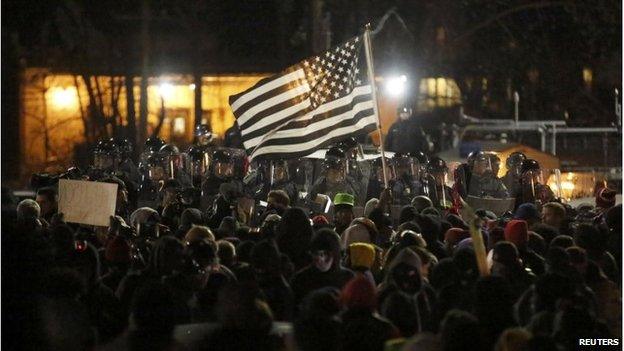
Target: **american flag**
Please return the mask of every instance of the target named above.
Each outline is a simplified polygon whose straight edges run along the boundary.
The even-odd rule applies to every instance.
[[[317,56],[306,59],[288,68],[276,75],[262,80],[248,90],[230,97],[230,104],[242,137],[243,145],[252,159],[257,157],[266,159],[303,157],[318,149],[338,142],[347,137],[376,130],[377,120],[373,108],[372,89],[367,77],[365,66],[360,68],[360,52],[363,48],[363,36],[358,36]]]

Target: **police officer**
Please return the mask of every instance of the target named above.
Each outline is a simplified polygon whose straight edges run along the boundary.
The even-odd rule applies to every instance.
[[[371,166],[371,175],[369,179],[367,190],[367,195],[366,202],[372,198],[379,198],[384,187],[383,163],[381,157],[380,157],[373,160]],[[396,180],[392,159],[386,158],[386,175],[388,178],[388,187],[393,190]]]
[[[356,187],[356,192],[362,195],[356,200],[359,202],[364,199],[367,189],[367,185],[370,174],[370,167],[368,162],[358,162],[358,156],[361,152],[358,141],[354,137],[350,137],[338,143],[337,147],[344,151],[346,158],[346,173],[347,181]]]
[[[418,195],[425,195],[421,178],[424,172],[424,168],[426,165],[427,157],[421,152],[414,154],[407,154],[395,153],[393,160],[394,172],[396,176],[396,180],[392,188],[393,190],[393,197],[396,203],[400,205],[406,205],[411,204],[412,198]],[[424,164],[420,162],[425,161]]]
[[[88,175],[91,180],[98,180],[106,176],[111,174],[117,170],[119,162],[119,150],[112,138],[107,140],[100,140],[97,144],[94,150],[93,166],[87,171]]]
[[[210,155],[208,149],[199,145],[193,145],[188,149],[187,154],[189,158],[188,173],[191,179],[193,187],[201,188],[202,180],[207,176],[210,164]]]
[[[242,138],[240,132],[236,123],[234,123],[234,125],[228,129],[226,130],[224,140],[224,146],[232,148],[243,149],[244,147],[242,142]]]
[[[448,168],[445,161],[439,157],[436,156],[431,159],[427,165],[427,174],[425,178],[425,193],[431,200],[435,207],[440,208],[448,208],[452,206],[452,193],[451,188],[446,185],[446,182],[448,174]]]
[[[155,209],[158,207],[159,192],[167,177],[164,158],[158,152],[148,155],[141,169],[141,181],[139,186],[138,207],[149,207]]]
[[[270,161],[264,161],[259,165],[255,171],[249,173],[253,179],[246,180],[245,185],[250,196],[256,199],[261,199],[265,202],[268,194],[272,190],[281,190],[285,191],[289,198],[291,206],[298,201],[298,189],[291,177],[291,173],[288,161],[284,160],[272,160]]]
[[[208,176],[203,181],[201,187],[201,206],[204,210],[208,209],[213,205],[214,201],[218,195],[222,184],[231,182],[235,182],[237,187],[239,185],[242,192],[242,181],[235,176],[237,176],[232,151],[225,149],[216,149],[212,151],[211,159],[211,163]]]
[[[190,177],[185,169],[185,155],[180,153],[178,148],[172,144],[164,144],[159,151],[159,153],[164,159],[165,163],[164,165],[169,179],[177,179],[180,183],[182,187],[188,187],[192,186],[192,182]]]
[[[523,203],[531,202],[537,205],[541,205],[554,200],[555,196],[553,192],[548,185],[542,184],[543,183],[541,168],[538,162],[533,159],[527,159],[522,162],[520,180],[520,193],[516,195],[516,208]]]
[[[312,204],[318,194],[325,194],[332,200],[337,193],[348,193],[353,195],[358,199],[357,189],[349,180],[346,176],[346,165],[344,152],[339,147],[331,147],[326,153],[323,164],[324,173],[312,186],[306,197],[306,203]]]
[[[504,184],[510,192],[513,197],[521,192],[520,183],[522,163],[527,159],[526,154],[517,151],[510,154],[506,160],[506,165],[507,171],[503,179]]]
[[[398,116],[398,120],[391,126],[387,136],[386,137],[386,150],[389,151],[403,153],[427,152],[429,149],[428,137],[416,119],[412,117],[412,108],[408,105],[400,106],[397,112]]]
[[[508,192],[501,180],[496,177],[493,172],[491,162],[491,158],[485,152],[478,152],[474,158],[473,165],[471,171],[471,177],[468,189],[468,194],[477,197],[486,197],[505,198],[509,196]]]
[[[210,130],[210,129],[209,125],[205,124],[199,124],[195,129],[194,135],[195,137],[194,145],[199,146],[207,147],[208,146],[213,142],[213,134]]]
[[[118,167],[119,171],[123,172],[128,179],[137,185],[140,181],[140,174],[138,168],[132,159],[133,149],[133,145],[129,140],[124,138],[125,139],[120,139],[117,143],[119,154],[119,165]]]

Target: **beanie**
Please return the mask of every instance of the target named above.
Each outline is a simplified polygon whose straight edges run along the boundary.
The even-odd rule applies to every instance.
[[[374,246],[370,244],[366,243],[354,243],[349,246],[349,255],[350,259],[351,267],[363,267],[370,270],[374,263],[376,254]]]
[[[514,219],[522,220],[526,221],[530,220],[539,219],[541,218],[539,211],[538,211],[536,206],[532,203],[522,203],[517,209],[515,213]]]
[[[114,236],[108,243],[105,250],[105,258],[107,262],[114,263],[129,263],[130,259],[131,249],[127,241],[121,236]]]
[[[511,220],[505,228],[504,232],[504,236],[505,240],[510,242],[514,244],[519,248],[525,246],[528,241],[528,226],[526,221],[522,220]]]
[[[602,188],[597,192],[596,197],[596,207],[603,208],[609,208],[614,206],[616,201],[616,193],[614,190],[607,188]]]
[[[372,311],[376,308],[376,295],[375,286],[363,275],[357,275],[346,284],[341,293],[341,303],[348,309],[364,309]]]
[[[329,222],[325,216],[321,215],[317,215],[312,218],[313,225],[321,226],[324,225],[328,225],[329,223]]]

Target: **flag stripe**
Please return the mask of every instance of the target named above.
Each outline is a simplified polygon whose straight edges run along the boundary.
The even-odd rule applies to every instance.
[[[298,79],[289,82],[283,85],[272,90],[268,91],[263,94],[258,96],[242,105],[235,111],[235,116],[239,117],[252,107],[266,101],[271,98],[286,92],[294,88],[307,84],[307,81],[304,79]],[[245,122],[249,123],[250,121]]]
[[[271,145],[282,145],[290,143],[296,144],[320,137],[334,129],[354,124],[361,119],[373,116],[373,109],[372,104],[363,103],[358,109],[351,110],[341,115],[330,124],[319,123],[315,126],[309,126],[312,127],[303,129],[304,133],[293,130],[289,132],[280,130],[273,136],[262,142],[261,147],[265,147]]]
[[[307,83],[297,87],[286,91],[273,97],[266,100],[250,108],[239,116],[237,120],[241,128],[245,128],[247,121],[261,112],[266,110],[274,106],[292,99],[296,99],[300,95],[308,93],[311,89]]]
[[[334,129],[328,133],[324,134],[319,138],[307,141],[307,142],[294,145],[293,144],[275,145],[260,148],[251,156],[254,158],[259,157],[264,158],[268,158],[272,156],[278,156],[284,158],[289,158],[306,156],[315,150],[332,144],[337,141],[342,140],[345,136],[352,135],[356,133],[368,133],[376,130],[376,119],[373,115],[359,120],[356,124],[342,128]]]
[[[263,135],[290,120],[295,121],[307,114],[311,105],[309,99],[306,99],[297,104],[281,110],[257,122],[241,132],[243,142],[254,138],[260,135]]]
[[[232,110],[235,112],[244,104],[265,93],[288,83],[294,80],[305,79],[305,73],[303,69],[298,69],[295,71],[286,73],[286,74],[276,76],[274,79],[266,78],[269,81],[262,80],[242,94],[238,96],[235,96],[231,105]]]
[[[313,111],[300,118],[293,121],[280,129],[266,140],[277,138],[294,138],[302,136],[307,137],[309,133],[340,123],[342,120],[352,118],[358,112],[373,108],[372,101],[369,94],[365,96],[358,96],[354,97],[353,101],[343,106],[338,106],[331,110],[320,113]],[[248,139],[244,142],[246,147],[254,147],[258,145],[266,133],[256,134],[253,139]]]
[[[359,102],[363,100],[362,95],[370,99],[371,86],[367,86],[357,87],[349,94],[337,100],[334,100],[320,106],[304,115],[302,113],[303,110],[299,111],[297,116],[290,115],[291,117],[278,119],[272,117],[270,123],[264,123],[262,130],[256,129],[254,125],[241,132],[243,142],[265,134],[286,121],[291,118],[292,122],[282,128],[282,130],[300,128],[308,124],[313,123],[322,118],[326,118],[329,116],[338,114],[343,112],[344,108],[352,106],[354,102]],[[329,112],[341,108],[341,110],[335,111],[330,114],[326,114]],[[245,133],[246,130],[250,130],[254,133]],[[267,120],[271,117],[265,117]],[[263,120],[257,123],[263,123]]]
[[[252,131],[256,129],[255,125],[259,123],[271,124],[293,115],[297,109],[307,109],[310,105],[310,101],[307,94],[302,94],[291,99],[272,106],[255,115],[245,123],[242,126],[242,130],[241,135],[246,135],[245,130],[249,130]],[[295,106],[299,107],[295,109],[291,109],[289,113],[281,113],[282,110],[289,109]]]

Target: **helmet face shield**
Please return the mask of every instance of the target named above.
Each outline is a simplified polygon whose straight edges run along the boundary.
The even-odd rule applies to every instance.
[[[346,178],[346,171],[344,162],[338,162],[338,163],[328,166],[327,171],[327,179],[332,183],[339,183],[343,182]]]
[[[97,169],[104,170],[111,169],[115,168],[115,160],[114,156],[105,153],[97,152],[94,156],[94,167]]]
[[[492,166],[490,160],[490,158],[486,157],[480,157],[476,159],[475,160],[473,166],[472,172],[477,175],[483,175],[487,173],[491,173],[492,171]]]
[[[269,169],[270,174],[269,175],[270,182],[272,185],[278,183],[283,182],[288,180],[289,176],[288,167],[285,161],[280,162],[271,162]]]
[[[221,178],[228,178],[233,176],[234,174],[234,165],[230,162],[229,162],[218,161],[214,163],[213,168],[213,173],[216,177]]]
[[[153,181],[158,181],[167,179],[166,178],[166,174],[165,170],[163,166],[159,164],[150,164],[148,167],[148,178]]]

